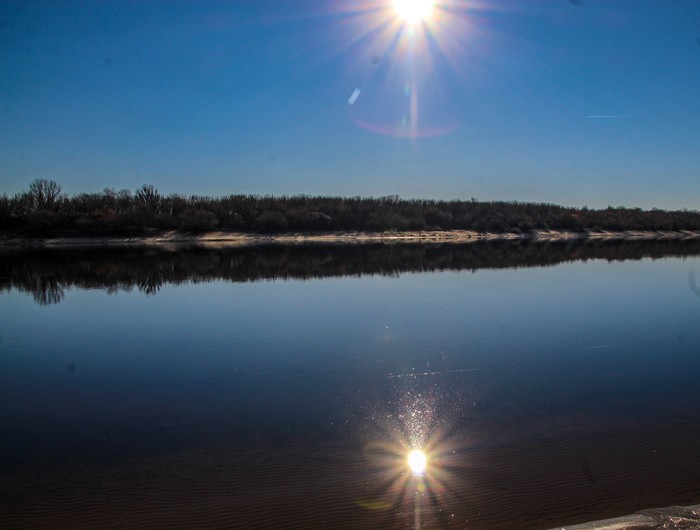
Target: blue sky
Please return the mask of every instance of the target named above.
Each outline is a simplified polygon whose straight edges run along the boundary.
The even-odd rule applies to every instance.
[[[249,193],[262,194],[398,195],[412,197],[539,201],[596,207],[611,205],[700,209],[700,1],[689,0],[437,0],[429,20],[410,26],[399,18],[390,0],[238,0],[217,2],[6,0],[0,2],[0,194],[22,191],[34,177],[57,180],[68,193],[154,184],[162,193],[209,194]]]

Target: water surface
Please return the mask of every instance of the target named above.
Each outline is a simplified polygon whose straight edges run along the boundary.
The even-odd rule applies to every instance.
[[[22,527],[250,527],[543,528],[626,514],[645,508],[700,502],[700,384],[700,301],[695,273],[700,267],[698,241],[650,243],[315,246],[209,250],[192,248],[27,250],[4,251],[0,277],[0,525]],[[425,475],[413,476],[404,461],[411,447],[423,447],[429,456]]]

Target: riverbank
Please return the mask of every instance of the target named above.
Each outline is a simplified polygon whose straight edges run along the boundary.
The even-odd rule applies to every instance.
[[[26,237],[14,235],[0,236],[0,246],[116,246],[178,244],[190,244],[212,246],[248,246],[268,244],[298,244],[319,243],[342,244],[360,244],[384,242],[437,243],[463,243],[480,241],[524,239],[546,241],[601,239],[631,240],[690,239],[700,238],[700,231],[590,231],[578,232],[562,230],[537,230],[526,234],[508,233],[486,233],[463,230],[446,231],[367,232],[325,232],[264,234],[218,231],[199,233],[186,233],[171,231],[135,236],[97,237]]]

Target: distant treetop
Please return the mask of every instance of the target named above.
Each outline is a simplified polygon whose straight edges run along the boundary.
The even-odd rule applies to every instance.
[[[449,230],[457,229],[484,232],[506,232],[525,233],[539,229],[583,231],[620,230],[700,230],[700,213],[696,210],[672,211],[608,206],[604,209],[575,208],[543,203],[528,203],[513,201],[445,200],[402,199],[397,195],[381,197],[267,196],[234,194],[221,197],[172,195],[163,196],[151,185],[144,185],[133,193],[129,189],[117,190],[109,188],[97,193],[81,193],[71,196],[62,193],[60,184],[50,180],[37,179],[30,183],[28,190],[10,197],[3,195],[0,199],[0,232],[48,236],[72,236],[137,234],[158,230],[177,230],[185,232],[198,232],[216,229],[230,231],[273,233],[278,232]]]

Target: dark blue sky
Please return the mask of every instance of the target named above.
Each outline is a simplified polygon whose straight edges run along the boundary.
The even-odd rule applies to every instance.
[[[696,0],[437,0],[431,18],[411,28],[398,19],[391,0],[236,0],[225,2],[59,1],[0,1],[0,193],[15,194],[37,177],[57,180],[68,193],[154,184],[162,193],[211,194],[246,193],[267,194],[400,195],[404,197],[465,198],[541,201],[598,207],[614,204],[700,209],[700,2]]]

